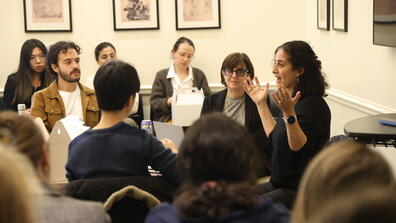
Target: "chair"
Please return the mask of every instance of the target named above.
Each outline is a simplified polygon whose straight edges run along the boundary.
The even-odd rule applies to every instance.
[[[178,186],[161,177],[143,176],[131,176],[129,177],[99,178],[95,179],[83,179],[70,182],[64,186],[63,191],[66,195],[79,199],[104,202],[105,209],[112,218],[112,223],[137,222],[143,222],[150,209],[161,201],[172,202],[173,195]]]
[[[104,204],[104,208],[107,213],[111,216],[113,223],[141,222],[143,223],[146,217],[150,210],[160,203],[160,202],[156,197],[149,193],[134,186],[126,186],[120,190],[113,193],[107,200]]]

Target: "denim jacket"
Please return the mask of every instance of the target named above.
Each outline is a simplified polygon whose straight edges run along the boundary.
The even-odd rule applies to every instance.
[[[32,98],[32,102],[31,117],[40,117],[43,121],[48,131],[51,132],[56,122],[61,119],[65,117],[65,109],[64,104],[60,95],[58,91],[57,79],[46,88],[35,93]],[[81,93],[81,98],[84,120],[86,126],[93,127],[99,123],[100,113],[97,101],[95,92],[79,83],[78,83]]]

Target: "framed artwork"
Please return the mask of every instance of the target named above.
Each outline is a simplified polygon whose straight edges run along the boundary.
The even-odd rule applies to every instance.
[[[326,30],[330,30],[330,0],[317,0],[317,28],[320,29]]]
[[[347,32],[348,26],[347,27],[348,21],[348,0],[333,0],[332,9],[333,14],[332,21],[333,30],[338,30],[342,31]]]
[[[221,29],[220,10],[220,0],[176,0],[176,30],[199,29]]]
[[[159,29],[159,17],[158,0],[113,0],[113,13],[114,29],[115,31],[130,30],[138,30]]]
[[[72,32],[72,21],[71,4],[71,0],[23,0],[24,12],[24,18],[25,32]]]

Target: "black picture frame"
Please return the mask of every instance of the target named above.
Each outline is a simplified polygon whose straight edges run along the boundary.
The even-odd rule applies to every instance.
[[[59,10],[45,11],[45,1],[23,0],[24,14],[24,27],[26,33],[35,32],[72,32],[72,19],[71,0],[60,0],[60,4],[62,4],[62,7],[59,7]]]
[[[185,6],[183,0],[175,0],[175,6],[176,30],[184,30],[207,29],[221,29],[221,9],[220,0],[215,0],[196,1],[198,5],[200,3],[205,4],[204,7],[199,6],[193,8],[204,10],[199,12],[195,11],[190,11],[186,13],[185,10],[191,9],[192,7]],[[206,4],[205,1],[209,1],[211,4]],[[212,19],[205,19],[205,17]]]
[[[317,0],[317,29],[330,31],[330,0]]]
[[[333,30],[336,30],[346,32],[348,31],[348,0],[332,0],[332,26]]]
[[[113,23],[114,31],[142,30],[156,30],[160,29],[159,16],[159,0],[138,0],[135,6],[130,0],[127,6],[128,0],[113,0]]]

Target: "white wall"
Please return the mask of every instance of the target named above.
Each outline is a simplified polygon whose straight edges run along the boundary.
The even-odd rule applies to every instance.
[[[83,81],[90,74],[96,72],[97,66],[93,54],[94,48],[100,41],[111,41],[116,47],[120,58],[135,65],[139,71],[142,84],[151,86],[155,73],[160,69],[170,65],[170,51],[175,40],[181,36],[186,36],[192,39],[197,47],[193,65],[203,69],[209,79],[209,83],[220,83],[219,70],[222,61],[227,54],[236,51],[244,51],[250,56],[261,79],[272,80],[270,64],[275,47],[285,41],[292,39],[305,39],[305,17],[306,11],[305,1],[275,0],[264,1],[260,0],[241,1],[237,0],[221,0],[221,9],[222,29],[211,30],[175,31],[175,0],[159,0],[160,30],[140,31],[113,31],[112,0],[72,0],[73,33],[24,33],[23,10],[23,1],[9,0],[0,0],[0,40],[2,47],[0,58],[0,87],[4,86],[8,74],[15,71],[18,64],[20,47],[27,38],[38,38],[48,45],[60,40],[72,40],[78,43],[82,48],[83,52],[81,56],[82,76]]]
[[[316,29],[316,7],[317,0],[308,0],[306,5],[307,9],[306,18],[306,38],[312,45],[323,63],[323,67],[332,88],[371,103],[377,106],[387,108],[391,111],[396,111],[396,89],[395,85],[396,81],[396,48],[378,46],[372,45],[372,38],[373,0],[349,0],[349,11],[348,32],[332,31],[324,31]]]

